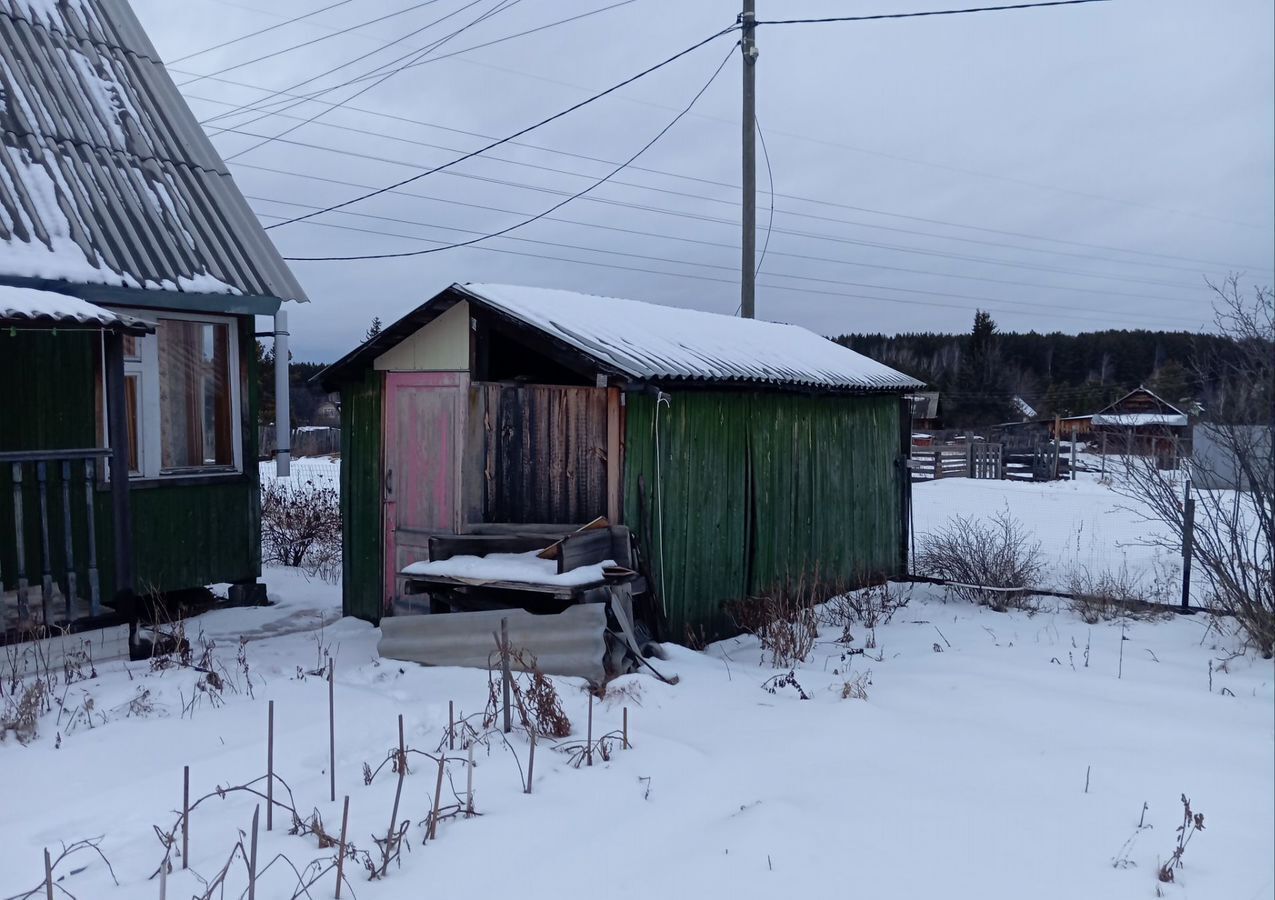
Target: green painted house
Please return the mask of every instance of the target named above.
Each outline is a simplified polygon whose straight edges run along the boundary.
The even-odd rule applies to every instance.
[[[257,449],[256,316],[274,316],[278,333],[281,303],[306,299],[179,93],[125,0],[12,1],[0,5],[0,381],[0,606],[4,632],[93,620],[108,613],[116,591],[169,592],[227,581],[250,593],[260,574],[260,518]]]
[[[318,375],[327,390],[340,390],[343,437],[344,599],[346,612],[372,620],[413,610],[400,572],[427,555],[430,535],[486,531],[511,525],[579,525],[602,515],[633,530],[655,600],[649,618],[663,638],[680,641],[730,630],[722,605],[806,576],[856,582],[905,572],[909,494],[907,394],[921,386],[912,379],[801,328],[625,300],[509,285],[457,284],[440,293]]]

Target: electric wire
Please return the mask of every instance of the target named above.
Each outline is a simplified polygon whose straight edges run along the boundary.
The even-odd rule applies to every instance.
[[[529,126],[444,163],[377,189],[310,213],[267,226],[267,230],[281,227],[318,216],[385,193],[449,168],[533,131],[570,114],[668,65],[737,28],[732,25],[705,38],[626,79]]]
[[[726,65],[734,51],[733,46],[708,79],[682,110],[629,158],[583,189],[568,196],[545,210],[499,230],[481,235],[469,240],[421,250],[373,254],[317,257],[290,257],[289,261],[348,261],[393,258],[424,255],[472,245],[493,238],[508,234],[547,216],[573,201],[579,199],[605,183],[648,150],[681,120],[710,87]]]
[[[339,0],[328,5],[274,24],[204,48],[173,59],[170,63],[179,63],[234,44],[287,26],[335,8],[349,4],[352,0]]]

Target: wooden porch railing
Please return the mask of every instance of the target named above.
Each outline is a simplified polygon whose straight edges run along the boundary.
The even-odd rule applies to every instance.
[[[7,469],[12,485],[12,506],[15,570],[12,574],[0,572],[0,593],[7,578],[15,587],[18,631],[26,631],[37,625],[52,626],[61,614],[69,624],[86,610],[91,617],[101,615],[95,500],[99,460],[111,457],[111,449],[82,449],[0,452],[0,470]],[[33,577],[38,578],[41,617],[38,623],[32,615]],[[28,524],[33,516],[38,516],[38,548],[30,546]],[[75,532],[82,508],[84,545],[76,547]],[[9,611],[0,608],[0,632],[9,626]],[[62,593],[62,610],[54,610],[54,586]],[[34,502],[28,504],[29,485],[34,485]],[[52,552],[59,539],[62,544],[60,555]],[[87,584],[80,584],[80,568],[86,575]]]

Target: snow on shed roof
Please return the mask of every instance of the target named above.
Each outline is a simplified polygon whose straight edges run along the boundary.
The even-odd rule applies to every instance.
[[[85,326],[138,334],[153,332],[154,326],[142,320],[106,309],[81,299],[54,292],[31,288],[0,285],[0,324],[21,326],[29,324],[41,327],[66,327]]]
[[[1107,413],[1092,415],[1092,425],[1097,426],[1132,427],[1147,426],[1168,426],[1179,427],[1188,425],[1188,418],[1185,414],[1157,413]]]
[[[623,299],[524,286],[471,283],[454,287],[479,302],[532,326],[636,380],[754,382],[875,390],[913,390],[922,383],[801,327]]]
[[[305,301],[306,297],[239,192],[223,162],[183,100],[126,0],[0,0],[0,278],[49,280],[141,288],[245,295]]]

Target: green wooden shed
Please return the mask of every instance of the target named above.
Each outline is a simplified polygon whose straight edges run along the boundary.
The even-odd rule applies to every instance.
[[[279,316],[282,302],[306,299],[178,91],[125,0],[80,0],[74,3],[0,3],[0,614],[0,631],[11,635],[45,626],[90,623],[105,616],[117,591],[167,592],[224,582],[253,586],[260,575],[260,508],[257,445],[256,316]]]
[[[345,612],[373,620],[411,608],[399,572],[427,555],[430,535],[488,530],[514,524],[580,525],[602,515],[636,533],[658,606],[657,626],[665,639],[720,635],[731,628],[722,606],[808,574],[853,581],[898,574],[906,569],[908,413],[903,396],[920,386],[912,379],[802,328],[613,298],[509,285],[454,284],[317,375],[328,390],[340,390],[343,436],[344,596]]]

